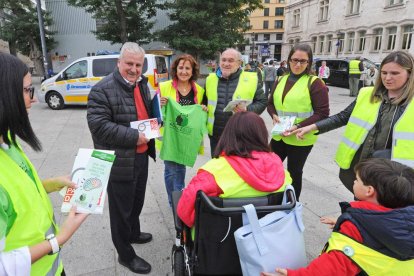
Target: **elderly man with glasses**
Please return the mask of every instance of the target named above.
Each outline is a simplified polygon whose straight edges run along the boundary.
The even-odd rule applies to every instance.
[[[223,52],[220,58],[220,65],[216,72],[209,75],[206,80],[205,95],[203,102],[208,108],[208,124],[207,124],[212,156],[214,155],[215,148],[227,122],[234,112],[250,111],[261,114],[266,107],[267,99],[264,93],[261,80],[259,80],[256,72],[246,72],[241,69],[242,59],[241,53],[235,49],[229,48]],[[253,102],[247,106],[243,105],[236,106],[231,112],[224,112],[223,110],[230,101],[238,99],[249,100]]]

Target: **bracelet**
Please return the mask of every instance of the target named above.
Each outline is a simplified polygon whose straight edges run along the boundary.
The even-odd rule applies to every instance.
[[[51,246],[52,250],[51,254],[50,252],[49,255],[50,255],[58,253],[60,250],[60,249],[57,239],[54,234],[51,234],[46,237],[46,238],[49,242]]]

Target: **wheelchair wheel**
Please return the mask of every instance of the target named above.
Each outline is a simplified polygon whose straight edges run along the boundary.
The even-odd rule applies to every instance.
[[[174,253],[174,263],[173,268],[174,276],[186,276],[186,270],[184,256],[184,252],[181,250],[176,250]]]

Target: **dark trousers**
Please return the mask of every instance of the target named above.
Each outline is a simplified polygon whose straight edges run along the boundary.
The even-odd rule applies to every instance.
[[[305,164],[307,158],[313,146],[314,145],[308,146],[295,146],[286,144],[282,140],[278,141],[272,139],[270,144],[272,151],[278,155],[283,162],[287,157],[287,168],[292,178],[292,187],[293,185],[298,201],[301,192],[302,186],[302,180],[303,168]]]
[[[209,136],[210,142],[211,153],[211,157],[213,157],[214,153],[215,150],[219,140],[219,138],[213,136]]]
[[[132,182],[124,182],[110,181],[108,184],[108,197],[110,220],[111,233],[113,242],[121,260],[125,262],[131,261],[136,255],[131,243],[134,238],[139,236],[141,231],[139,217],[143,207],[145,196],[146,186],[148,175],[148,156],[146,152],[142,154],[136,154],[134,165],[134,174]]]
[[[272,81],[265,81],[265,92],[266,98],[268,98],[271,92],[272,87],[275,81],[274,80]]]

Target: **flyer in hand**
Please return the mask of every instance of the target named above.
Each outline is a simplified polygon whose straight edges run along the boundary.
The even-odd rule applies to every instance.
[[[297,116],[279,116],[279,118],[280,122],[275,124],[271,132],[272,135],[279,135],[281,134],[292,127],[294,124],[296,117]]]
[[[131,122],[130,125],[131,128],[136,129],[141,133],[145,134],[146,139],[151,139],[161,137],[159,126],[157,118],[151,118],[151,119],[136,121]]]
[[[82,213],[102,214],[106,195],[106,190],[112,165],[115,159],[114,151],[107,151],[88,149],[79,149],[78,154],[75,160],[72,172],[71,180],[78,185],[76,189],[68,188],[62,189],[61,193],[64,197],[61,209],[61,211],[65,213],[70,211],[72,205],[77,205],[77,212]]]
[[[224,109],[223,112],[232,112],[234,108],[238,105],[246,107],[253,102],[251,101],[253,100],[238,99],[236,100],[234,100],[230,101]]]

